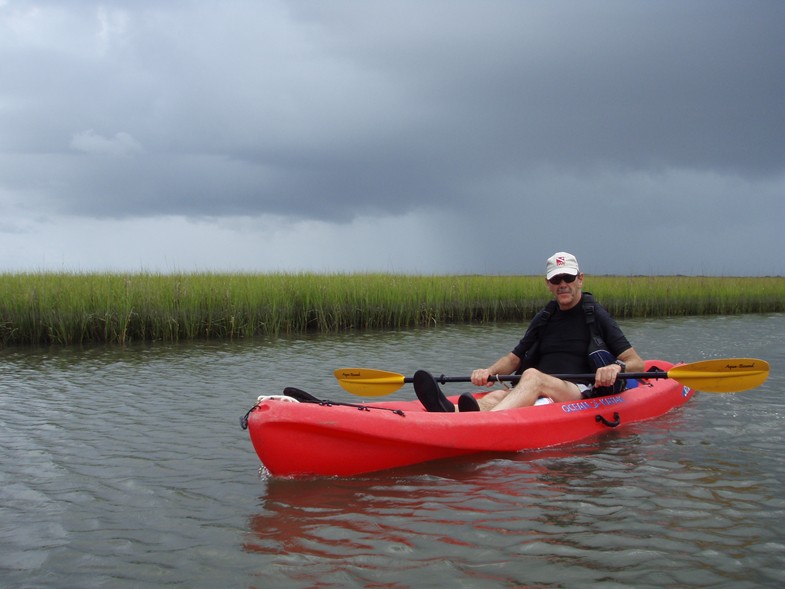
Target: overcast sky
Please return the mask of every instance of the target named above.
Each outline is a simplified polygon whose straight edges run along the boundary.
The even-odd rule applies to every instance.
[[[0,272],[35,271],[273,271],[538,274],[553,251],[572,251],[588,274],[785,275],[785,3],[780,0],[591,0],[187,1],[0,0]]]

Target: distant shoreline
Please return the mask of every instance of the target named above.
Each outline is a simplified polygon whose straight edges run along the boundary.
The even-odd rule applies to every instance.
[[[311,333],[338,333],[356,330],[407,329],[454,324],[528,321],[551,297],[541,276],[430,276],[376,273],[334,274],[299,273],[295,274],[194,273],[174,274],[138,273],[0,273],[0,345],[64,345],[97,343],[116,344],[147,341],[175,342],[214,339],[242,339]],[[785,312],[785,277],[602,276],[587,276],[583,285],[617,318]]]

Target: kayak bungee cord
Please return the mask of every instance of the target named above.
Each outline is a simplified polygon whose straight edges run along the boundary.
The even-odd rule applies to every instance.
[[[273,399],[285,402],[306,403],[310,403],[328,407],[335,406],[343,406],[356,408],[361,411],[382,410],[390,412],[400,416],[405,417],[405,413],[403,410],[364,404],[350,403],[320,399],[300,389],[292,387],[286,387],[283,392],[283,395],[268,395],[260,396],[257,401],[244,415],[240,417],[240,424],[242,429],[246,430],[248,426],[248,417],[262,402]]]

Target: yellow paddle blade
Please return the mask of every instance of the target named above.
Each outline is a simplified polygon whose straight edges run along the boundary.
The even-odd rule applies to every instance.
[[[388,395],[400,389],[406,381],[404,375],[381,370],[362,368],[339,368],[333,372],[341,387],[353,394],[362,396],[373,397]]]
[[[767,379],[769,372],[769,364],[763,360],[751,358],[723,358],[725,359],[708,360],[677,366],[667,372],[668,376],[682,384],[699,391],[715,393],[727,393],[743,391],[760,386]]]

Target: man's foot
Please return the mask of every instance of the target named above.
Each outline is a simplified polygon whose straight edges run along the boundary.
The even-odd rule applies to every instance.
[[[471,393],[463,393],[459,398],[458,406],[460,412],[480,411],[480,407],[478,402],[475,398]]]
[[[286,387],[283,391],[283,395],[290,397],[300,402],[313,403],[320,403],[320,400],[315,397],[309,393],[297,388],[291,387]]]
[[[422,370],[417,370],[414,375],[412,381],[417,397],[428,412],[455,412],[455,407],[443,394],[439,388],[438,384],[432,375],[426,371]]]

